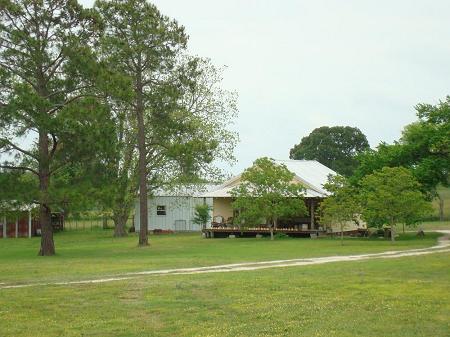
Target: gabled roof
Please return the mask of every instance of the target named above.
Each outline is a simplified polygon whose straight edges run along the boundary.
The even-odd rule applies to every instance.
[[[324,197],[328,195],[328,193],[323,186],[327,181],[329,175],[336,175],[337,173],[319,162],[314,160],[274,160],[275,163],[279,164],[283,164],[294,174],[296,179],[304,185],[306,189],[306,197],[312,198],[315,197]],[[217,188],[203,194],[202,197],[231,197],[230,192],[239,180],[241,175],[237,175],[224,183]]]
[[[306,186],[311,188],[316,191],[325,195],[328,195],[328,192],[322,187],[328,180],[328,175],[336,175],[337,173],[326,166],[317,161],[313,160],[275,160],[276,163],[283,164],[293,173],[294,173],[299,180],[303,182]]]

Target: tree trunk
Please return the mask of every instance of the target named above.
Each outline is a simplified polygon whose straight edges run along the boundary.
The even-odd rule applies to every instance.
[[[444,198],[442,198],[437,192],[437,197],[439,201],[439,217],[440,221],[444,221]]]
[[[122,193],[118,199],[116,199],[115,204],[113,210],[114,232],[114,237],[122,237],[127,236],[126,225],[130,212],[130,205],[126,202],[126,198],[125,194],[128,192],[125,190],[121,191],[118,193]]]
[[[128,214],[124,214],[120,215],[114,216],[114,220],[113,218],[114,224],[114,237],[124,237],[128,235],[126,229],[126,222],[128,218]]]
[[[340,225],[341,233],[340,237],[341,239],[341,246],[345,245],[344,244],[344,232],[343,234],[344,225],[342,224]]]
[[[49,204],[49,192],[48,190],[50,182],[49,153],[48,145],[49,146],[48,136],[46,132],[40,130],[39,135],[39,190],[40,215],[39,219],[41,226],[41,246],[38,255],[43,256],[51,256],[55,254],[55,249],[53,237],[53,229],[51,223],[51,212]]]
[[[147,187],[147,172],[145,134],[144,110],[143,99],[142,74],[138,71],[136,81],[136,113],[138,128],[138,141],[139,163],[138,167],[139,181],[139,192],[140,214],[139,246],[148,246],[148,209],[147,200],[148,196]]]
[[[395,223],[392,219],[391,224],[391,242],[395,242]]]
[[[102,228],[104,229],[108,229],[108,218],[104,213],[102,220]]]
[[[277,220],[275,217],[273,220],[273,223],[271,227],[271,240],[274,240],[274,229],[278,228],[277,227]]]

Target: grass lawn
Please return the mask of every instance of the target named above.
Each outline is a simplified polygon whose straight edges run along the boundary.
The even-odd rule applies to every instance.
[[[424,239],[417,239],[414,233],[402,234],[395,244],[383,239],[349,238],[345,240],[345,245],[341,247],[339,239],[323,238],[315,240],[307,239],[281,239],[273,241],[266,239],[202,239],[198,233],[151,236],[151,247],[137,248],[137,236],[116,239],[112,237],[112,231],[97,230],[69,231],[56,234],[55,239],[58,256],[44,258],[37,256],[39,245],[39,238],[25,239],[0,239],[0,283],[9,283],[78,280],[85,278],[111,276],[127,272],[182,267],[195,267],[240,262],[249,262],[310,257],[380,252],[388,250],[400,250],[427,247],[435,244],[438,234],[428,233]]]
[[[425,231],[428,230],[450,230],[450,221],[429,221],[431,222],[426,222],[417,227],[419,227],[423,228]]]
[[[425,256],[394,259],[334,263],[323,265],[239,272],[194,275],[146,276],[131,280],[99,284],[68,286],[47,286],[38,288],[0,289],[0,337],[21,336],[39,337],[80,336],[99,337],[122,336],[308,336],[347,337],[351,336],[396,337],[426,336],[441,337],[450,336],[450,253],[440,253]]]

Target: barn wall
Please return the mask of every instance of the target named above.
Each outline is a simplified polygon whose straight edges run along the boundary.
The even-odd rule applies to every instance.
[[[5,233],[7,238],[11,238],[20,237],[29,237],[29,211],[20,211],[15,213],[12,213],[6,216],[4,215],[0,215],[0,238],[4,238]],[[31,227],[31,235],[34,236],[36,235],[35,230],[35,226],[36,220],[32,219]],[[17,231],[16,228],[16,221],[17,223]],[[6,223],[3,222],[6,221]]]
[[[195,207],[198,204],[202,204],[205,202],[212,207],[212,198],[183,197],[179,196],[158,196],[148,200],[149,222],[149,230],[158,229],[180,231],[199,231],[202,229],[200,225],[193,224],[192,220],[194,219]],[[140,228],[139,209],[140,209],[138,200],[135,201],[135,226],[137,232]],[[166,215],[157,215],[157,206],[166,206]]]

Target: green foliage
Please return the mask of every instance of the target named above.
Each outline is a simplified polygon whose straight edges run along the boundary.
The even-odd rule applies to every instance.
[[[303,198],[304,198],[304,188],[301,184],[294,182],[294,174],[287,169],[285,165],[279,165],[269,158],[264,157],[256,160],[251,167],[242,172],[240,184],[233,189],[231,193],[235,200],[232,204],[233,208],[240,211],[237,222],[249,225],[261,223],[261,220],[276,226],[278,219],[290,216],[303,215],[307,213]]]
[[[346,224],[353,221],[357,221],[362,211],[361,203],[358,189],[351,185],[345,177],[338,175],[333,176],[329,176],[328,181],[323,187],[332,194],[321,202],[320,207],[322,215],[321,219],[323,223],[328,225],[337,224],[340,226],[341,232],[341,239],[343,236],[343,231]]]
[[[416,106],[418,121],[405,127],[400,140],[392,145],[381,143],[378,147],[376,151],[370,151],[358,156],[359,166],[352,178],[352,182],[357,184],[365,176],[386,166],[393,167],[402,166],[410,168],[416,178],[420,183],[423,191],[428,193],[433,198],[436,194],[436,189],[438,185],[449,186],[450,156],[450,95],[445,100],[441,101],[436,105],[424,104],[420,104]]]
[[[414,173],[417,178],[428,190],[435,189],[438,184],[445,186],[449,186],[450,182],[449,176],[450,166],[450,96],[447,96],[445,100],[441,101],[436,105],[424,104],[420,104],[416,106],[417,113],[419,121],[406,127],[401,138],[401,142],[405,147],[411,158],[411,164],[414,168]]]
[[[292,238],[288,235],[284,233],[276,233],[274,236],[274,238],[278,240],[281,239],[290,239]]]
[[[315,160],[343,175],[350,176],[359,163],[355,157],[360,153],[370,148],[366,137],[358,128],[346,126],[347,127],[339,126],[330,127],[324,126],[313,130],[308,136],[302,138],[301,142],[293,147],[290,151],[290,159],[300,159]]]
[[[392,240],[394,236],[395,225],[401,223],[408,225],[416,223],[431,212],[431,204],[424,199],[424,195],[420,191],[420,185],[408,169],[401,167],[384,167],[383,169],[367,176],[362,179],[363,215],[364,219],[371,225],[376,225],[389,224],[392,229]]]
[[[168,189],[181,184],[199,182],[207,180],[216,180],[220,173],[214,164],[218,161],[233,161],[233,151],[237,138],[236,134],[228,129],[236,114],[236,95],[220,88],[222,78],[220,71],[207,60],[186,55],[187,36],[183,27],[173,20],[161,14],[155,6],[143,0],[117,0],[113,1],[96,1],[94,8],[98,10],[105,23],[105,30],[100,40],[100,53],[104,61],[112,71],[118,71],[128,82],[128,91],[131,95],[111,95],[109,102],[119,124],[116,137],[119,144],[117,160],[110,168],[117,187],[113,192],[114,197],[111,204],[114,213],[126,213],[137,193],[138,187],[137,178],[144,176],[150,195],[154,189],[161,187]],[[138,172],[137,166],[139,155],[144,162],[145,167]],[[137,139],[146,138],[137,151]],[[138,115],[142,115],[143,122],[139,122]]]
[[[195,212],[193,222],[195,224],[206,226],[206,225],[211,218],[210,214],[211,208],[209,205],[205,204],[199,204],[195,206]]]
[[[83,9],[76,1],[66,0],[57,1],[53,0],[36,1],[20,0],[4,0],[0,7],[0,93],[0,151],[4,156],[0,168],[35,174],[34,188],[30,190],[29,199],[41,205],[42,244],[40,255],[54,255],[54,248],[49,217],[50,209],[60,206],[63,192],[60,184],[72,176],[64,170],[83,166],[82,173],[87,172],[92,162],[105,161],[115,140],[110,137],[114,128],[109,111],[100,97],[110,77],[95,53],[93,48],[102,26],[96,11]]]

